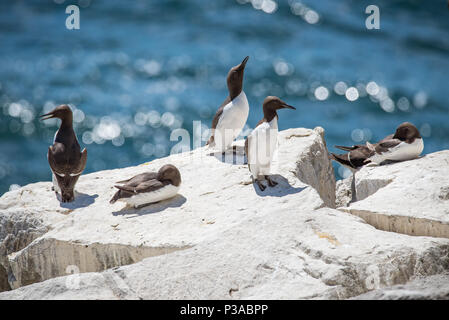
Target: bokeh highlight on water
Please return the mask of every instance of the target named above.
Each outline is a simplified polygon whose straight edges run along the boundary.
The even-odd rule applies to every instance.
[[[326,131],[326,140],[330,151],[335,151],[334,144],[351,144],[378,140],[391,133],[403,120],[416,124],[425,139],[425,153],[449,148],[449,109],[448,100],[449,48],[449,12],[446,1],[332,0],[313,1],[247,0],[158,0],[148,1],[88,0],[68,1],[60,0],[0,1],[0,194],[28,183],[52,179],[45,154],[57,128],[57,120],[40,122],[37,116],[62,103],[70,104],[74,111],[75,128],[82,147],[87,147],[89,156],[85,173],[139,164],[168,154],[177,141],[170,141],[170,131],[183,127],[193,135],[193,120],[202,120],[204,135],[217,108],[227,95],[226,76],[228,70],[249,55],[244,87],[250,103],[250,114],[243,135],[247,135],[262,116],[261,104],[266,95],[277,95],[298,109],[294,112],[280,112],[280,128],[323,126]],[[67,30],[65,7],[71,4],[79,5],[81,13],[81,30]],[[365,8],[370,4],[379,5],[381,15],[380,30],[367,30]],[[349,173],[335,164],[337,179]]]

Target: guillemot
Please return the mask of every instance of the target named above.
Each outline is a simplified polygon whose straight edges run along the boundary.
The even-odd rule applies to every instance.
[[[74,188],[81,174],[85,168],[87,159],[87,150],[84,148],[82,152],[73,128],[73,115],[69,106],[65,105],[60,105],[50,112],[41,116],[42,121],[52,118],[58,118],[62,121],[54,137],[53,145],[49,147],[47,157],[52,173],[53,189],[56,193],[60,193],[62,202],[72,202],[74,199]]]
[[[398,126],[394,134],[389,135],[377,143],[373,144],[367,142],[366,145],[355,145],[350,147],[342,146],[334,146],[337,148],[348,152],[345,154],[337,154],[331,153],[331,159],[350,169],[353,175],[352,186],[353,201],[356,201],[355,188],[355,173],[365,165],[371,163],[376,164],[380,164],[386,161],[403,161],[417,158],[422,153],[424,146],[423,140],[417,128],[412,124],[408,122],[404,122]]]
[[[244,70],[249,57],[247,56],[240,64],[231,68],[227,76],[227,84],[229,95],[218,109],[213,119],[211,129],[211,135],[207,143],[205,143],[211,147],[215,147],[218,151],[224,152],[231,146],[233,141],[241,132],[247,120],[249,112],[249,105],[246,95],[243,90],[243,84]]]
[[[157,202],[174,197],[177,193],[180,187],[181,181],[181,176],[179,170],[174,165],[168,164],[161,167],[158,172],[148,172],[137,175],[127,180],[116,182],[124,185],[114,185],[118,190],[114,195],[110,201],[111,204],[119,200],[137,208],[144,206],[148,204]]]
[[[412,124],[408,122],[404,122],[398,126],[395,133],[386,137],[377,143],[373,144],[367,142],[366,145],[357,145],[349,147],[341,146],[334,146],[349,153],[339,155],[332,153],[331,154],[334,160],[351,169],[352,170],[357,170],[368,163],[380,164],[385,161],[403,161],[416,158],[422,153],[424,146],[423,140],[417,128]]]
[[[278,119],[277,110],[285,108],[296,109],[277,97],[273,96],[269,96],[264,99],[263,108],[264,118],[259,122],[251,133],[247,137],[245,141],[245,152],[247,156],[248,166],[253,178],[257,183],[262,192],[266,187],[262,184],[261,180],[267,180],[269,186],[274,186],[278,183],[270,178],[271,164],[272,158],[277,145],[278,123]]]
[[[375,145],[374,144],[375,154],[369,158],[370,162],[379,164],[387,160],[394,161],[403,161],[418,158],[424,148],[424,142],[417,128],[412,123],[404,122],[396,129],[395,133],[392,137],[388,136]]]

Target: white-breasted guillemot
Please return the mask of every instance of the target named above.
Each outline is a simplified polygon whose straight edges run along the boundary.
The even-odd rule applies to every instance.
[[[73,115],[69,106],[65,105],[60,105],[50,112],[41,116],[42,121],[52,118],[60,118],[61,124],[54,137],[53,145],[49,147],[47,157],[52,173],[53,188],[56,193],[60,193],[62,202],[70,202],[74,200],[74,188],[81,174],[85,168],[87,159],[87,150],[84,148],[82,152],[73,128]]]
[[[213,119],[211,129],[211,135],[207,143],[210,147],[214,147],[217,151],[225,152],[232,144],[234,140],[241,132],[247,120],[249,112],[249,104],[246,96],[243,90],[243,80],[245,67],[249,57],[247,56],[240,64],[231,68],[227,77],[227,84],[229,95],[218,109]]]
[[[264,99],[263,108],[264,118],[258,123],[254,129],[248,136],[245,141],[245,152],[247,156],[248,166],[253,178],[257,183],[262,192],[266,187],[262,184],[262,180],[267,180],[269,186],[274,186],[278,183],[270,178],[272,157],[277,146],[278,124],[278,119],[277,110],[285,108],[296,109],[277,97],[273,96],[269,96]]]
[[[181,176],[179,170],[174,165],[168,164],[161,167],[158,172],[148,172],[137,175],[127,180],[116,182],[124,185],[114,185],[118,190],[114,195],[110,201],[111,204],[119,200],[137,208],[153,203],[174,197],[178,192],[181,182]]]
[[[404,122],[398,126],[395,133],[386,137],[377,143],[371,145],[368,141],[365,145],[357,145],[349,147],[341,146],[334,146],[349,153],[339,155],[331,153],[333,159],[343,165],[353,170],[357,170],[366,164],[371,163],[380,164],[385,161],[402,161],[414,159],[418,157],[422,153],[424,146],[423,140],[417,128],[412,124],[408,122]]]
[[[371,163],[376,164],[380,164],[386,161],[403,161],[417,158],[422,153],[424,146],[423,140],[417,128],[412,124],[408,122],[404,122],[398,126],[394,134],[389,135],[377,143],[373,144],[367,142],[366,145],[355,145],[350,147],[342,146],[334,146],[337,148],[348,152],[344,154],[337,154],[331,153],[331,159],[350,169],[353,174],[351,189],[352,189],[352,201],[356,201],[355,178],[355,173],[365,165]]]

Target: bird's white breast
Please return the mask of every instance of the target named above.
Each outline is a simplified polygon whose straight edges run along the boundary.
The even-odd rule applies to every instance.
[[[52,181],[55,193],[56,192],[61,193],[61,189],[60,188],[56,177],[54,173],[52,175]]]
[[[248,117],[249,111],[249,104],[245,93],[242,91],[239,95],[230,102],[223,108],[223,112],[220,117],[214,132],[214,140],[218,149],[223,150],[227,149],[231,145],[234,140],[240,133],[246,123]]]
[[[248,140],[248,162],[250,170],[254,177],[257,178],[257,175],[269,175],[271,170],[271,162],[277,146],[278,124],[276,116],[269,122],[265,122],[256,127],[251,134]]]
[[[177,194],[180,187],[169,184],[157,190],[152,191],[144,193],[139,193],[129,198],[124,198],[118,199],[125,202],[132,206],[137,207],[152,203],[158,202],[164,200],[174,197]]]
[[[396,146],[392,148],[386,152],[380,154],[376,154],[369,159],[373,162],[378,164],[386,160],[401,161],[409,160],[417,158],[422,152],[424,147],[423,138],[418,138],[420,139],[415,139],[413,143],[402,142]]]

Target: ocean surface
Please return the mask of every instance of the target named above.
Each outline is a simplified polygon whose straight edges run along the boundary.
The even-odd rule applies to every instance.
[[[337,151],[333,145],[373,142],[393,132],[401,122],[410,121],[416,125],[425,139],[424,154],[449,148],[449,12],[446,0],[418,1],[362,0],[284,0],[167,0],[137,1],[102,0],[16,0],[0,2],[0,194],[28,183],[52,180],[46,155],[58,125],[57,121],[39,121],[38,116],[59,104],[70,104],[74,111],[75,127],[80,144],[88,149],[88,161],[85,173],[134,165],[168,155],[177,141],[169,140],[173,130],[175,139],[181,128],[187,130],[193,141],[193,134],[206,136],[214,113],[227,95],[226,76],[229,68],[241,62],[246,55],[250,56],[245,73],[244,89],[250,102],[250,114],[243,136],[262,118],[262,102],[266,95],[277,95],[298,109],[279,111],[279,128],[322,126],[326,131],[326,141],[330,151]],[[80,7],[80,30],[66,29],[66,7],[72,3]],[[367,30],[365,7],[376,4],[380,10],[380,30]],[[337,179],[349,173],[335,163]]]

